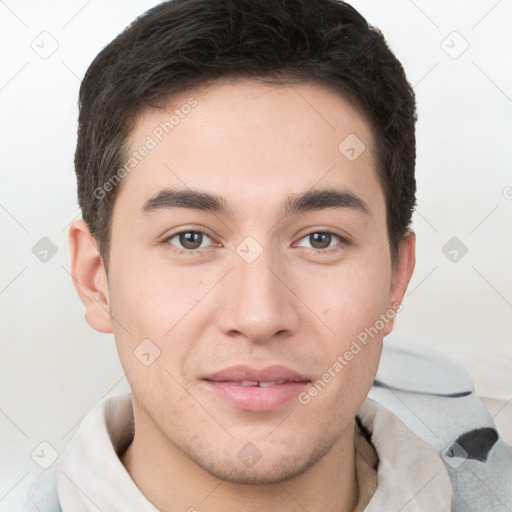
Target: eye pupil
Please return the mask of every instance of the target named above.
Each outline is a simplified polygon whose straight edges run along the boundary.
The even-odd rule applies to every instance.
[[[317,248],[325,248],[330,246],[331,240],[332,236],[328,233],[314,233],[310,235],[310,240],[312,247]]]
[[[194,232],[184,232],[179,235],[179,239],[180,243],[184,248],[189,249],[196,249],[200,247],[202,240],[202,233]]]

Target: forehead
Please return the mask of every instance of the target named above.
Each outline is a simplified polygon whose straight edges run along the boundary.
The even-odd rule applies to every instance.
[[[196,190],[214,191],[227,198],[234,208],[278,204],[283,194],[299,193],[317,186],[324,188],[342,186],[361,195],[382,195],[375,170],[371,129],[363,116],[346,100],[326,87],[316,84],[268,85],[248,80],[233,80],[174,97],[165,108],[147,110],[140,116],[128,141],[127,162],[131,160],[133,166],[125,166],[126,171],[120,196],[129,196],[131,202],[141,205],[162,188],[192,188]]]

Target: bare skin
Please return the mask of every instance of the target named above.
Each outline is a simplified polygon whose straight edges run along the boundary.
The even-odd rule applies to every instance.
[[[305,405],[295,396],[279,406],[256,409],[231,402],[211,388],[206,377],[238,363],[259,370],[272,365],[283,365],[309,382],[305,389],[322,377],[360,333],[401,302],[414,267],[414,236],[411,232],[400,247],[397,265],[392,268],[386,225],[385,197],[376,173],[370,128],[364,118],[338,95],[316,84],[272,87],[249,81],[232,81],[174,99],[168,110],[148,110],[138,121],[129,141],[132,151],[142,146],[154,129],[192,96],[199,102],[124,178],[113,211],[109,273],[108,278],[95,242],[83,221],[75,221],[70,229],[72,266],[76,287],[86,307],[86,320],[97,331],[114,333],[119,356],[132,391],[136,436],[121,460],[137,486],[159,510],[212,512],[269,511],[350,512],[359,500],[353,445],[354,419],[373,382],[385,337],[393,328],[393,319]],[[222,198],[229,207],[224,212],[153,202],[153,208],[142,208],[165,189],[206,192]],[[289,196],[328,189],[342,192],[346,203],[283,213],[282,206]],[[360,156],[351,162],[337,147],[352,133],[366,145]],[[145,338],[161,351],[148,367],[133,352]],[[175,234],[188,231],[188,239]]]

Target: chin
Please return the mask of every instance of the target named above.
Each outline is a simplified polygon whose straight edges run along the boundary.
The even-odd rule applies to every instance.
[[[244,452],[244,447],[233,457],[231,453],[226,457],[220,457],[216,459],[214,454],[204,458],[192,457],[195,463],[211,475],[219,479],[239,485],[267,485],[280,483],[295,478],[308,470],[316,463],[329,451],[331,444],[308,452],[303,451],[294,455],[271,453],[271,459],[259,452],[255,446],[248,443]],[[247,454],[251,454],[255,459],[244,462],[243,458]]]

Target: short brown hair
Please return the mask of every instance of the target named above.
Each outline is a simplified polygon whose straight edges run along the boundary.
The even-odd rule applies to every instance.
[[[86,72],[79,94],[79,122],[75,164],[78,187],[78,198],[84,220],[97,241],[107,269],[112,210],[119,187],[111,186],[127,159],[126,144],[139,115],[146,109],[168,102],[175,96],[226,78],[249,78],[275,84],[312,82],[327,86],[347,99],[365,115],[374,133],[378,175],[386,198],[388,235],[392,259],[395,263],[399,244],[407,232],[416,202],[415,162],[416,154],[415,132],[416,108],[414,92],[407,80],[402,66],[388,47],[381,32],[372,26],[350,5],[337,0],[172,0],[157,5],[138,18],[99,53]]]

